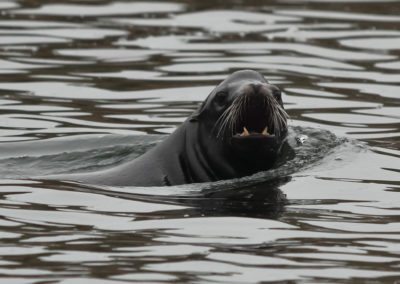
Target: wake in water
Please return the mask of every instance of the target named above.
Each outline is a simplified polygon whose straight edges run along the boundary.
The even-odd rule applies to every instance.
[[[108,135],[102,136],[90,135],[59,138],[46,140],[14,143],[10,144],[4,143],[0,145],[0,178],[31,178],[48,175],[95,171],[113,167],[122,163],[136,158],[163,140],[167,136],[159,135],[131,136],[120,136]],[[287,175],[302,169],[322,158],[330,151],[345,141],[338,138],[333,134],[327,131],[310,128],[290,127],[287,142],[283,149],[283,153],[274,168],[268,171],[258,173],[248,177],[202,184],[207,188],[231,183],[233,184],[244,183],[244,184],[266,180]],[[299,143],[299,137],[308,137],[304,143]],[[198,188],[199,184],[194,186]]]
[[[28,178],[58,174],[94,171],[115,166],[125,161],[133,159],[142,154],[162,140],[165,136],[161,135],[126,136],[107,135],[81,135],[64,138],[57,138],[46,140],[12,143],[13,144],[4,143],[0,145],[0,178]]]

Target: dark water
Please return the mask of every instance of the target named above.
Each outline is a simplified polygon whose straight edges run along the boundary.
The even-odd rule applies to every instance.
[[[68,1],[11,0],[0,2],[0,192],[0,283],[244,283],[279,282],[326,283],[396,283],[400,275],[400,1],[358,0],[190,1]],[[290,116],[292,141],[303,134],[309,137],[303,145],[293,144],[297,156],[274,170],[238,180],[164,188],[94,187],[89,185],[32,178],[55,173],[89,171],[112,166],[134,158],[170,134],[199,104],[216,84],[233,71],[246,68],[258,70],[284,91],[285,106]]]

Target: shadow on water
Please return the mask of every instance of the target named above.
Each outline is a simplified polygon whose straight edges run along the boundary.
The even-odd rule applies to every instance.
[[[282,177],[263,183],[235,189],[220,190],[213,192],[205,193],[205,198],[197,201],[195,201],[197,207],[197,211],[204,215],[239,216],[256,217],[261,218],[276,219],[280,217],[284,209],[284,205],[288,202],[284,193],[280,190],[280,186],[290,181],[291,177]]]
[[[177,188],[171,191],[167,188],[159,188],[157,189],[167,191],[160,195],[153,193],[153,188],[140,189],[149,193],[135,193],[135,188],[125,187],[121,193],[121,188],[106,188],[99,186],[93,186],[76,183],[43,180],[39,180],[39,185],[32,184],[33,189],[36,186],[50,188],[54,190],[62,190],[104,195],[127,200],[132,200],[142,202],[155,202],[161,204],[181,205],[185,207],[176,211],[172,210],[165,212],[160,211],[156,214],[163,218],[189,217],[237,216],[275,219],[279,218],[284,209],[284,206],[289,203],[284,193],[280,190],[280,186],[290,181],[291,177],[282,177],[263,183],[239,187],[229,186],[225,189],[220,188],[212,190],[187,191],[183,194],[179,192],[180,188]]]

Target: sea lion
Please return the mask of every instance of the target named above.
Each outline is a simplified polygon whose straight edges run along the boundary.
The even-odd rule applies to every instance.
[[[241,70],[233,73],[218,85],[209,95],[199,108],[179,127],[167,138],[155,147],[136,159],[113,168],[96,172],[82,174],[66,175],[61,178],[64,179],[95,184],[122,186],[164,186],[213,181],[241,177],[270,169],[277,160],[287,133],[287,120],[288,116],[283,107],[281,92],[279,88],[269,83],[260,73],[250,70]]]

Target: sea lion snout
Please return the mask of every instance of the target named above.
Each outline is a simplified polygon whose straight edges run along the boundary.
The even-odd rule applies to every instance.
[[[268,96],[273,97],[274,97],[273,93],[280,89],[275,86],[264,82],[257,81],[255,82],[251,82],[243,84],[242,86],[240,95],[242,95],[247,96],[250,101],[264,100],[264,97]]]

